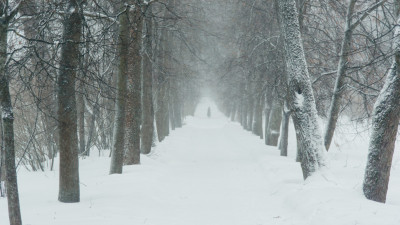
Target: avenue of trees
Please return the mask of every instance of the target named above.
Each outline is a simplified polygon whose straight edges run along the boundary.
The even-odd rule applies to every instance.
[[[238,121],[244,128],[264,140],[265,144],[279,147],[282,156],[288,156],[288,135],[297,135],[297,161],[301,164],[304,180],[325,165],[325,153],[329,150],[339,117],[344,115],[356,121],[371,120],[372,131],[363,188],[366,198],[385,203],[400,113],[400,59],[399,0],[362,1],[358,0],[336,1],[322,0],[109,0],[5,0],[0,2],[0,100],[1,110],[0,195],[7,195],[10,225],[21,225],[16,168],[20,166],[32,171],[53,169],[55,157],[60,159],[59,202],[80,202],[79,158],[85,158],[97,150],[99,155],[110,149],[110,174],[122,173],[124,165],[140,164],[140,154],[149,154],[154,145],[165,140],[172,130],[182,127],[186,116],[193,115],[204,88],[214,95],[221,110],[233,121]],[[290,118],[295,126],[296,134],[289,134]],[[323,130],[319,123],[319,116],[328,122]]]
[[[263,139],[266,145],[277,146],[283,156],[287,156],[288,136],[295,135],[297,139],[297,154],[296,159],[301,165],[305,179],[320,168],[325,166],[325,152],[329,150],[339,117],[344,116],[353,121],[371,121],[372,131],[363,187],[364,194],[369,199],[385,203],[388,186],[392,159],[398,127],[400,96],[398,66],[398,13],[399,1],[359,1],[355,0],[343,1],[283,0],[270,1],[256,0],[252,1],[238,0],[231,8],[231,22],[224,32],[231,33],[227,41],[232,49],[221,64],[219,76],[221,86],[217,87],[221,91],[216,91],[221,110],[233,120],[237,121],[246,129]],[[296,131],[295,134],[288,134],[288,125],[291,117]],[[319,126],[318,117],[326,121],[324,130]]]

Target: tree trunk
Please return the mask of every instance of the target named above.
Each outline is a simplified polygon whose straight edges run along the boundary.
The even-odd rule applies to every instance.
[[[323,141],[317,119],[317,114],[314,96],[313,95],[301,38],[298,17],[295,0],[279,0],[279,11],[282,19],[281,24],[281,28],[285,38],[285,57],[287,64],[288,97],[289,101],[289,105],[292,112],[292,116],[296,131],[299,134],[301,154],[301,164],[304,180],[324,165],[324,152]]]
[[[264,139],[266,146],[267,144],[267,138],[268,138],[267,134],[267,130],[269,126],[269,120],[272,109],[273,99],[272,92],[272,88],[268,89],[265,95],[265,109],[264,113],[265,119],[264,129],[265,129],[264,135]]]
[[[144,41],[144,46],[145,52],[143,56],[143,82],[142,109],[143,107],[142,114],[143,122],[141,132],[141,153],[146,154],[150,154],[153,141],[154,125],[154,117],[153,94],[153,73],[151,60],[153,59],[153,47],[152,43],[153,33],[153,26],[151,6],[149,6],[146,11],[145,18],[145,27],[146,35]]]
[[[85,143],[86,145],[85,138],[85,105],[83,93],[83,85],[82,81],[79,81],[78,84],[77,103],[78,124],[79,147],[79,154],[85,154]]]
[[[344,89],[346,68],[348,63],[352,37],[353,31],[351,24],[355,4],[357,0],[351,0],[349,4],[346,19],[346,25],[344,39],[343,37],[339,62],[337,70],[337,75],[334,90],[330,107],[328,114],[328,122],[326,126],[324,139],[324,143],[326,150],[329,150],[330,145],[333,137],[340,111],[341,101],[343,95]]]
[[[230,117],[230,119],[232,122],[235,121],[237,108],[236,109],[236,105],[234,102],[232,105],[232,109]]]
[[[5,74],[5,70],[4,65],[1,71],[2,77],[0,80],[0,101],[2,109],[2,118],[3,132],[5,155],[6,181],[6,185],[8,204],[8,209],[9,215],[10,225],[22,225],[22,221],[21,217],[19,199],[17,179],[15,160],[14,137],[14,125],[13,127],[14,118],[12,104],[9,89],[9,84]],[[3,66],[5,61],[3,59],[5,50],[3,46],[6,45],[6,40],[3,36],[6,30],[1,29],[0,33],[1,48],[0,57],[2,58],[0,61]]]
[[[58,81],[58,111],[60,143],[60,183],[58,200],[62,202],[80,202],[79,176],[78,145],[77,128],[77,120],[75,83],[76,73],[79,63],[79,44],[81,36],[82,26],[82,16],[80,10],[82,2],[70,0],[68,5],[67,14],[64,19],[63,43],[61,49],[60,71]]]
[[[157,95],[157,100],[156,121],[156,125],[158,138],[159,142],[162,142],[165,138],[167,136],[165,132],[166,128],[164,127],[167,126],[167,122],[169,123],[167,113],[166,100],[165,81],[160,81],[161,78],[159,77],[158,87],[159,87]],[[159,74],[159,76],[164,76],[161,74]],[[167,117],[167,121],[166,120]]]
[[[5,171],[6,173],[5,160],[5,151],[3,141],[3,131],[2,120],[0,120],[0,197],[5,197],[5,186],[6,176]]]
[[[278,100],[280,99],[275,98],[274,104],[272,105],[272,109],[269,118],[268,126],[266,129],[266,139],[265,141],[266,145],[275,146],[277,146],[280,133],[280,129],[282,118],[282,103]]]
[[[0,24],[0,29],[0,101],[2,112],[2,120],[3,142],[5,154],[5,165],[6,185],[8,204],[8,209],[10,225],[22,225],[22,222],[20,209],[18,187],[15,161],[14,136],[14,127],[13,125],[14,119],[12,103],[9,88],[9,82],[6,69],[7,51],[7,38],[8,22]]]
[[[365,173],[363,187],[364,194],[368,199],[380,202],[385,202],[388,188],[390,173],[396,138],[400,116],[400,37],[399,20],[400,22],[399,12],[400,0],[396,0],[396,15],[398,19],[395,29],[393,43],[393,47],[395,51],[395,55],[393,65],[387,75],[385,84],[380,93],[374,107],[371,138],[370,140],[368,158]]]
[[[290,115],[291,113],[289,109],[288,108],[286,100],[282,109],[282,122],[280,135],[281,135],[278,149],[281,151],[280,155],[283,156],[287,156],[288,140],[289,127]]]
[[[98,102],[99,104],[99,94],[98,94],[92,108],[92,113],[89,113],[90,117],[90,121],[88,129],[88,136],[86,144],[86,150],[84,153],[85,156],[89,156],[90,155],[90,151],[95,134],[96,128],[95,130],[96,119],[98,116],[98,115],[100,112]]]
[[[124,12],[120,14],[119,19],[119,38],[118,43],[119,63],[117,80],[117,84],[116,109],[114,127],[113,147],[111,155],[111,159],[110,174],[122,173],[123,161],[124,154],[125,126],[126,104],[127,85],[128,69],[128,59],[129,33],[129,8],[125,6],[127,5],[127,1],[125,0],[122,3]]]
[[[175,127],[177,128],[181,128],[182,126],[182,112],[181,114],[182,109],[181,104],[181,100],[179,94],[179,89],[178,80],[175,79],[174,82],[175,87],[173,89],[173,100],[172,98],[173,105],[174,119]]]
[[[169,122],[171,127],[171,130],[175,130],[175,126],[174,113],[174,100],[171,88],[167,88],[171,91],[168,92],[169,101],[170,101],[168,105],[169,118]]]
[[[263,135],[262,120],[262,110],[263,106],[262,101],[264,100],[261,93],[261,89],[259,87],[258,92],[260,93],[258,97],[256,99],[255,110],[254,114],[253,133],[258,136],[261,138],[259,139],[263,139]]]
[[[248,99],[249,99],[248,106],[248,115],[247,130],[251,131],[253,130],[253,126],[254,110],[254,100],[252,96],[250,95]]]
[[[392,160],[398,127],[400,112],[400,71],[399,66],[400,60],[400,56],[399,52],[396,52],[396,60],[393,65],[387,76],[385,84],[375,104],[373,116],[371,139],[370,138],[368,159],[365,174],[363,188],[364,194],[368,199],[380,202],[385,202],[387,193]]]
[[[244,129],[247,130],[247,126],[248,108],[247,94],[245,88],[245,84],[242,84],[242,90],[241,107],[241,124]]]
[[[128,88],[130,93],[129,94],[130,98],[128,100],[129,110],[128,108],[127,121],[128,121],[127,126],[128,131],[127,134],[128,147],[125,161],[127,165],[140,164],[140,136],[141,114],[141,88],[142,62],[142,58],[141,54],[143,39],[142,40],[143,28],[143,18],[141,8],[141,6],[137,4],[132,14],[131,24],[131,40],[129,56],[129,63],[128,67],[129,71]]]

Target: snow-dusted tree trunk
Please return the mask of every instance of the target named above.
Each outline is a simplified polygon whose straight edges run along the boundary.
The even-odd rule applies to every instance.
[[[59,193],[58,200],[62,202],[80,202],[79,173],[78,148],[77,125],[77,116],[76,99],[75,82],[79,61],[79,43],[81,39],[82,27],[81,1],[69,0],[67,9],[63,24],[63,41],[61,49],[61,53],[60,68],[58,82],[58,113],[59,133],[60,137],[59,141],[60,153],[60,174]]]
[[[117,92],[115,110],[116,111],[115,115],[114,130],[113,147],[111,157],[110,174],[122,173],[123,161],[124,154],[125,126],[126,104],[127,85],[128,69],[128,56],[129,34],[129,18],[128,14],[129,8],[125,7],[123,12],[119,16],[119,27],[118,48],[119,60],[117,80]],[[126,6],[123,3],[128,3],[124,0],[120,5]]]
[[[372,130],[369,148],[368,159],[365,172],[363,187],[364,194],[368,199],[380,202],[385,202],[387,193],[392,160],[398,127],[400,116],[400,27],[400,17],[399,17],[396,25],[394,38],[393,41],[393,47],[395,51],[394,61],[392,67],[388,72],[384,86],[381,91],[375,104],[373,113]],[[398,6],[400,1],[396,0]]]
[[[285,56],[287,67],[288,96],[289,102],[289,106],[292,112],[292,116],[296,131],[299,134],[301,154],[301,165],[303,172],[303,176],[305,179],[324,165],[324,151],[323,142],[320,129],[317,120],[317,112],[308,71],[301,38],[298,17],[295,0],[278,0],[279,12],[281,16],[281,27],[285,42]]]

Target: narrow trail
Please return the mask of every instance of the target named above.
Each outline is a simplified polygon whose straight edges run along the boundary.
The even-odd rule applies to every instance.
[[[345,168],[343,158],[338,158],[339,166],[335,165],[336,174],[325,173],[314,176],[304,182],[299,164],[294,162],[295,146],[291,145],[289,149],[289,158],[279,156],[278,148],[265,146],[262,140],[247,131],[243,130],[239,124],[231,121],[220,113],[212,101],[204,99],[197,108],[195,116],[186,119],[184,127],[175,130],[147,156],[142,156],[142,165],[126,166],[122,175],[108,175],[110,160],[106,151],[100,158],[94,151],[91,157],[80,160],[81,202],[76,204],[65,204],[57,201],[58,179],[58,163],[54,172],[29,172],[22,170],[18,174],[24,225],[139,225],[143,224],[152,225],[290,225],[346,224],[400,224],[399,204],[378,204],[367,200],[362,196],[357,178],[362,176],[362,167]],[[5,199],[0,199],[0,225],[8,224],[8,219]],[[211,107],[211,118],[207,117],[207,108]]]

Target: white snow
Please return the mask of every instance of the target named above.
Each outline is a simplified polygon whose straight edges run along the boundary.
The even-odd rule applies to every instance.
[[[108,175],[110,160],[106,151],[101,158],[97,154],[80,161],[81,203],[72,204],[57,202],[58,180],[58,172],[30,172],[20,169],[18,174],[23,221],[27,225],[123,225],[127,224],[170,225],[323,225],[386,225],[400,224],[400,158],[397,150],[394,159],[387,205],[366,200],[362,194],[361,187],[367,152],[368,136],[367,132],[360,132],[352,125],[340,126],[333,141],[332,148],[328,154],[331,166],[303,181],[300,165],[294,162],[296,143],[293,126],[289,134],[289,157],[280,157],[277,148],[265,146],[262,140],[241,128],[239,124],[230,121],[222,115],[211,101],[204,99],[198,107],[194,117],[187,118],[185,126],[172,132],[169,137],[155,148],[150,156],[143,156],[141,166],[125,166],[123,175]],[[6,199],[0,198],[0,225],[8,224]],[[207,107],[211,108],[211,118],[207,118]]]
[[[294,103],[297,108],[302,108],[304,104],[304,97],[303,95],[296,92],[295,93],[296,99],[295,97]]]

